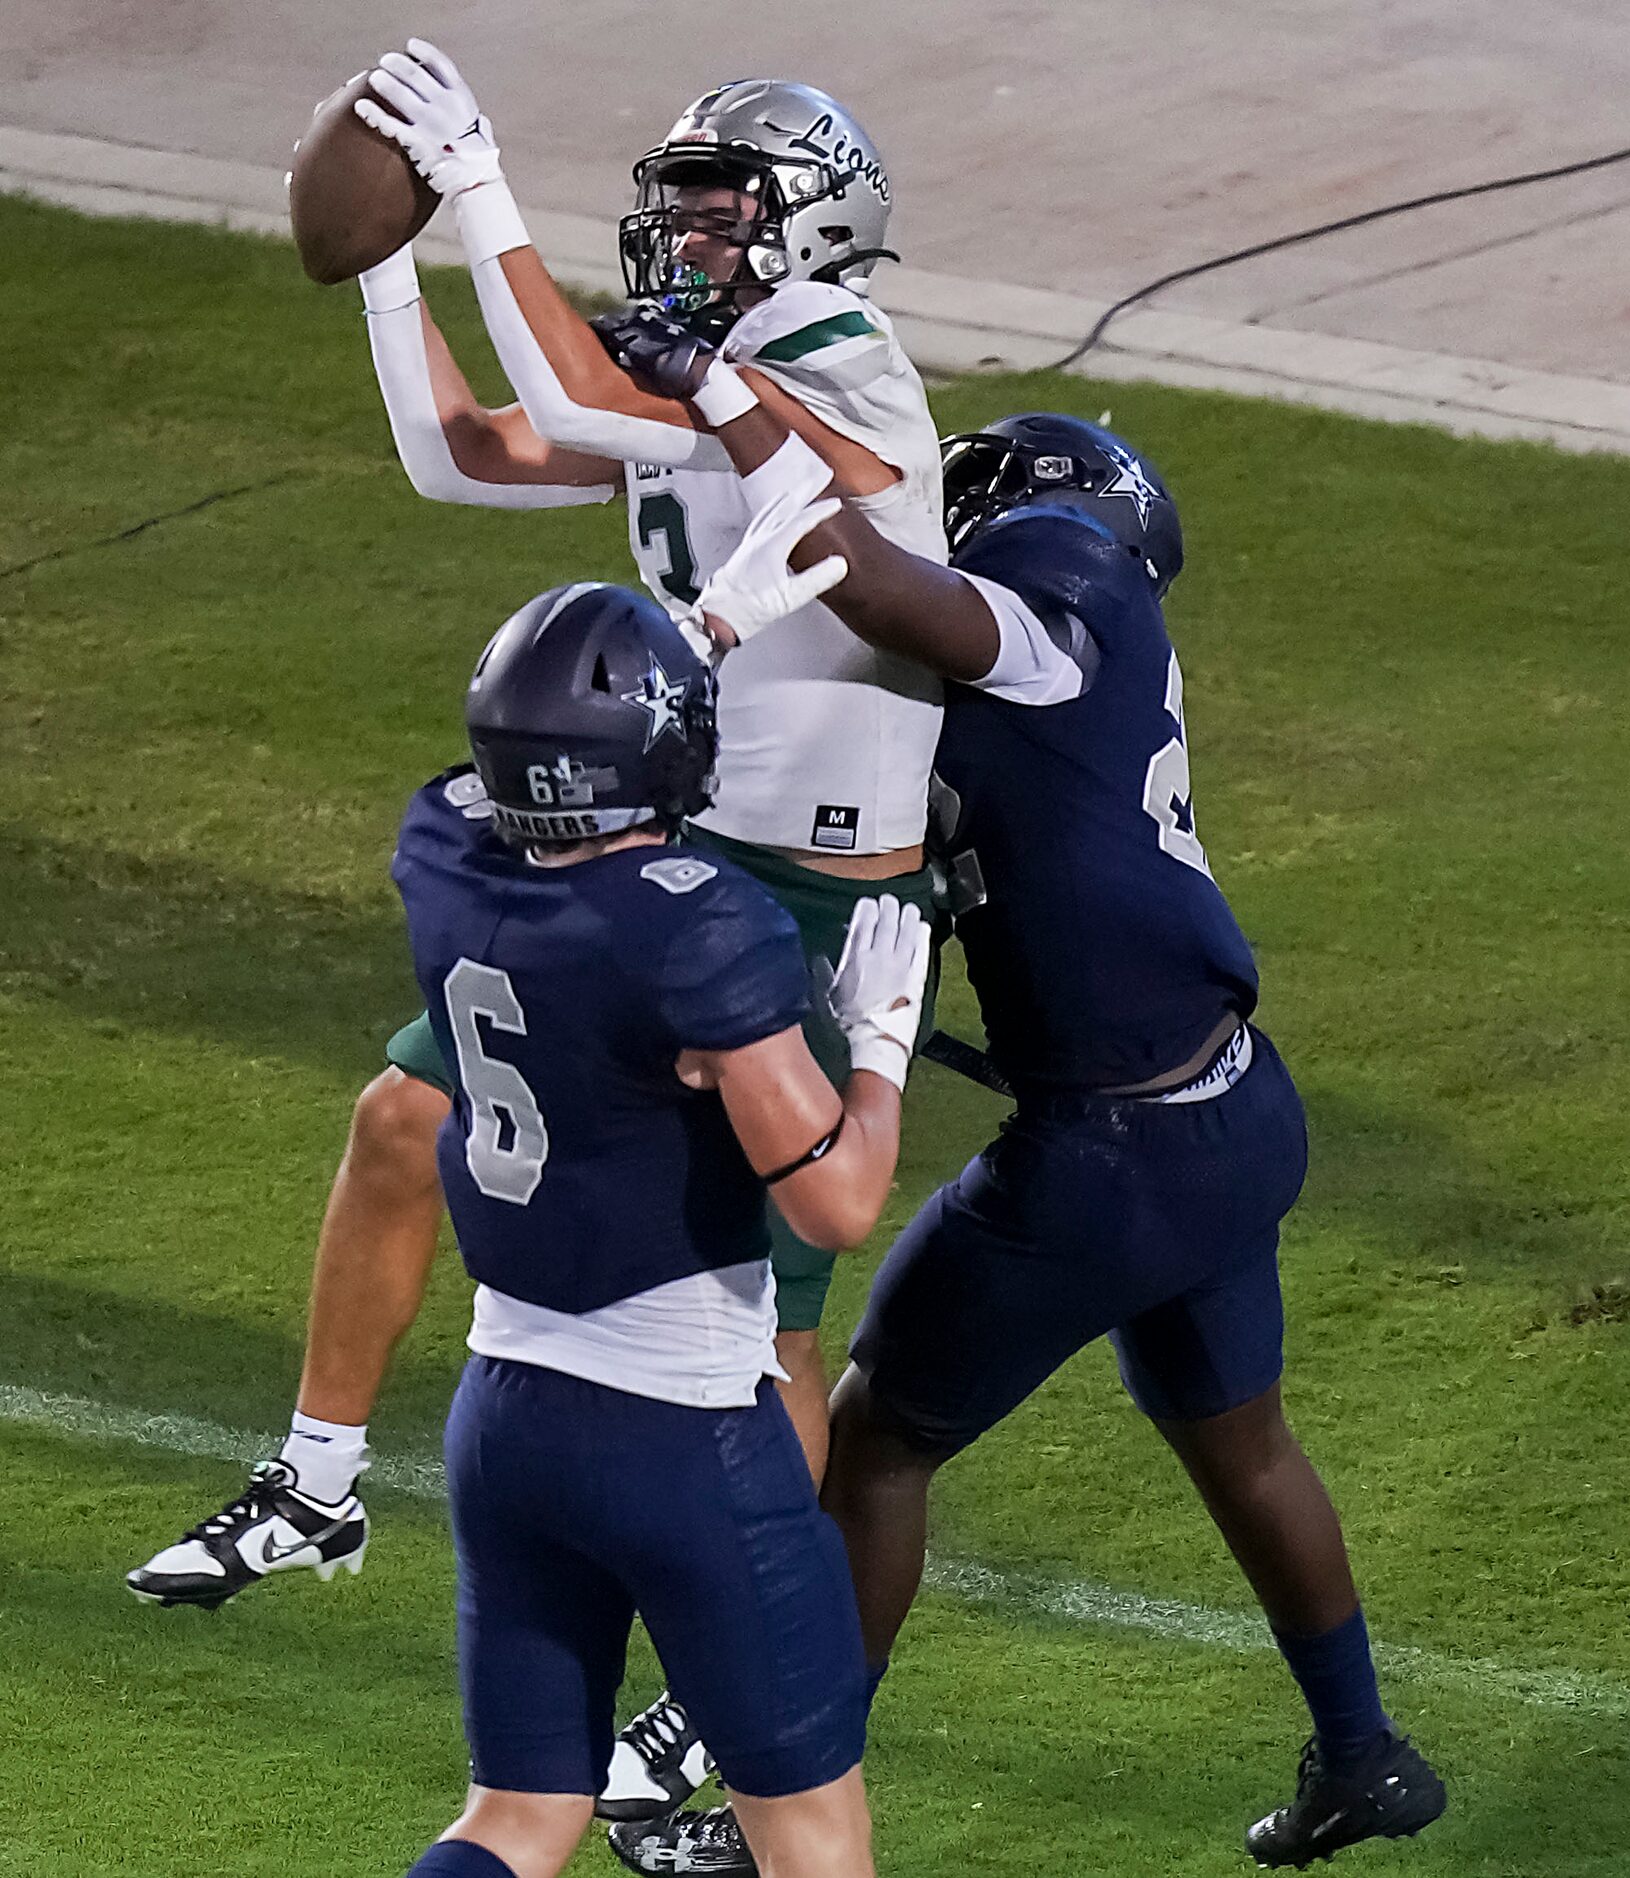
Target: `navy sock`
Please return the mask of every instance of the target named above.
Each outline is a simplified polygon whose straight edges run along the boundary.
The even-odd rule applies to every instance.
[[[1365,1620],[1361,1608],[1340,1626],[1319,1636],[1306,1638],[1275,1634],[1275,1640],[1306,1700],[1321,1747],[1328,1761],[1353,1760],[1391,1725],[1381,1705]]]
[[[474,1842],[448,1840],[433,1844],[406,1874],[406,1878],[516,1878],[512,1868],[495,1854]]]
[[[881,1664],[868,1664],[866,1668],[866,1708],[869,1715],[882,1681],[887,1673],[889,1659],[885,1658]]]

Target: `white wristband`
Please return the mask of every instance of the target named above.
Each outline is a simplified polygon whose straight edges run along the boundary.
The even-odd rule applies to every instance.
[[[759,402],[752,390],[724,360],[715,357],[691,401],[697,410],[712,428],[716,429],[756,408]]]
[[[465,190],[454,199],[455,215],[469,264],[472,268],[512,250],[531,246],[531,241],[509,186],[501,179]]]
[[[910,1061],[910,1051],[896,1040],[874,1030],[869,1034],[861,1032],[849,1038],[851,1071],[866,1070],[882,1076],[903,1093]]]
[[[765,462],[742,478],[743,489],[752,510],[756,513],[768,507],[777,497],[790,493],[802,501],[812,500],[833,481],[831,468],[801,437],[792,433]]]
[[[365,309],[369,314],[383,315],[411,305],[422,297],[411,243],[407,244],[373,268],[362,273],[359,278]]]

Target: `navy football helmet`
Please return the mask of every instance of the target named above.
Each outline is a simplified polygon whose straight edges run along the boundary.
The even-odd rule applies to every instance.
[[[954,556],[987,524],[1017,508],[1066,508],[1093,518],[1143,563],[1159,600],[1183,566],[1182,534],[1176,508],[1156,468],[1116,435],[1084,420],[1060,414],[1030,413],[1009,417],[981,431],[947,437],[942,447],[946,534]]]
[[[502,626],[481,655],[467,691],[465,717],[474,763],[492,802],[495,830],[514,846],[574,842],[652,822],[671,834],[711,801],[717,737],[714,678],[655,600],[624,588],[592,581],[551,589],[527,603]]]

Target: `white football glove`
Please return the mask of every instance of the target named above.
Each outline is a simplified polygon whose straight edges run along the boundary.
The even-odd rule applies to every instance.
[[[453,61],[428,42],[414,37],[407,42],[407,52],[387,52],[369,76],[370,88],[391,107],[388,111],[372,97],[356,101],[355,114],[372,129],[398,143],[414,167],[439,194],[449,199],[479,185],[503,180],[499,152],[490,122],[480,111],[474,95]]]
[[[809,498],[818,491],[789,488],[754,515],[735,550],[704,585],[686,624],[707,630],[720,646],[740,645],[767,626],[805,606],[845,578],[849,568],[845,557],[832,554],[801,573],[789,569],[788,556],[812,530],[838,512],[841,505],[836,497],[814,502]],[[830,480],[830,471],[821,464],[821,488]]]
[[[866,1069],[883,1076],[902,1089],[920,1021],[931,947],[931,930],[917,907],[887,894],[856,903],[837,970],[826,990],[826,1000],[850,1047],[851,1069]]]

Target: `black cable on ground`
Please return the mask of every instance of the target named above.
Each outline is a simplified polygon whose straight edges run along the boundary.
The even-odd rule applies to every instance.
[[[1045,369],[1062,370],[1076,363],[1097,345],[1112,321],[1128,309],[1164,289],[1248,259],[1255,258],[1319,238],[1439,204],[1576,175],[1630,160],[1630,147],[1550,168],[1435,192],[1358,213],[1221,255],[1166,274],[1110,305],[1075,349]]]

